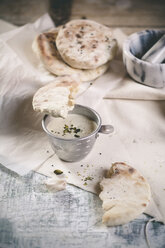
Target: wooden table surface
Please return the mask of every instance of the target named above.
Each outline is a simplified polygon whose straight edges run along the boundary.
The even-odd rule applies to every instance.
[[[44,183],[46,177],[33,172],[24,177],[21,177],[1,166],[0,167],[0,248],[77,248],[143,248],[147,248],[148,246],[146,241],[145,232],[146,223],[148,223],[147,232],[150,244],[152,248],[165,248],[165,226],[157,222],[148,222],[151,218],[144,214],[135,220],[125,225],[111,228],[106,228],[100,224],[102,215],[101,202],[97,196],[70,185],[63,191],[55,193],[51,193],[45,188]],[[22,25],[29,22],[32,22],[46,12],[49,12],[55,23],[59,25],[71,19],[84,18],[92,19],[104,24],[108,25],[113,28],[119,27],[129,34],[138,30],[153,28],[165,28],[165,0],[159,0],[155,1],[143,0],[72,0],[28,0],[20,0],[16,1],[10,0],[0,0],[0,18],[16,25]]]

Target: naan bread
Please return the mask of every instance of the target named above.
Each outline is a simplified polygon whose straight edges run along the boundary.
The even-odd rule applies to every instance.
[[[106,212],[104,214],[102,218],[102,222],[108,226],[112,226],[121,225],[126,223],[134,219],[139,215],[143,213],[149,203],[151,195],[150,188],[149,184],[147,182],[135,169],[124,163],[114,163],[108,173],[107,178],[103,178],[100,184],[102,191],[99,196],[103,203],[103,208]]]
[[[93,80],[102,75],[107,70],[109,66],[109,65],[108,61],[106,64],[102,65],[95,69],[87,70],[76,69],[71,67],[63,61],[63,60],[57,49],[56,44],[56,38],[59,30],[58,28],[51,31],[38,35],[33,42],[32,47],[33,50],[37,56],[41,61],[46,69],[52,73],[58,76],[69,75],[78,74],[80,79],[80,80],[84,82]]]
[[[112,33],[110,29],[105,26],[90,20],[73,20],[62,26],[59,31],[57,36],[56,43],[57,48],[60,54],[64,61],[74,68],[83,69],[93,69],[106,63],[110,60],[114,58],[116,51],[117,45],[116,40],[112,38]]]
[[[74,98],[78,90],[79,83],[75,78],[67,76],[62,76],[64,77],[58,77],[52,82],[40,88],[34,95],[32,104],[35,111],[47,113],[51,115],[56,117],[60,116],[66,119],[68,112],[74,108]]]

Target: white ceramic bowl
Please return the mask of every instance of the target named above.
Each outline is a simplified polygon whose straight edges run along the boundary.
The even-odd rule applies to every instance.
[[[141,60],[141,57],[160,39],[163,34],[165,34],[165,30],[146,30],[141,32],[135,33],[129,36],[124,43],[123,48],[123,61],[125,65],[127,71],[130,76],[136,81],[149,86],[157,88],[163,88],[165,85],[165,62],[160,64],[152,63]]]

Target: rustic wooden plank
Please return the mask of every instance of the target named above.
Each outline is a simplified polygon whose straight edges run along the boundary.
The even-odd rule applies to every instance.
[[[11,1],[13,0],[9,0],[5,1],[0,1],[0,19],[2,19],[12,23],[16,25],[22,25],[34,21],[42,15],[48,12],[57,26],[67,22],[70,18],[72,4],[72,0],[28,0],[30,1],[23,0]]]
[[[42,15],[46,13],[48,11],[49,5],[49,1],[47,0],[27,0],[29,1],[23,0],[19,0],[15,1],[11,0],[7,0],[3,1],[0,1],[0,19],[7,21],[16,25],[23,25],[29,22],[33,22]]]
[[[84,1],[76,0],[28,0],[30,1],[23,0],[19,0],[15,1],[11,0],[4,1],[0,1],[0,18],[16,25],[22,25],[26,23],[35,21],[39,17],[48,11],[51,16],[57,25],[62,24],[70,19],[87,18],[92,19],[112,27],[138,27],[142,28],[159,27],[165,27],[165,1],[163,0],[152,1],[146,0],[104,0],[82,0]]]
[[[26,177],[21,177],[1,166],[0,167],[0,242],[0,248],[46,248],[84,248],[88,247],[93,248],[105,248],[109,247],[114,248],[148,248],[145,238],[144,231],[145,226],[150,217],[143,215],[131,222],[122,226],[107,228],[101,225],[101,219],[102,213],[101,200],[95,195],[73,186],[67,186],[66,190],[55,193],[49,192],[43,184],[47,177],[34,173],[29,173]],[[160,223],[150,223],[148,235],[153,248],[163,248],[165,243],[165,226]]]
[[[88,0],[80,1],[74,0],[73,3],[71,19],[76,19],[84,17],[90,19],[94,20],[113,27],[165,27],[165,1],[161,0],[156,1],[142,0],[115,0],[117,1],[111,0]]]

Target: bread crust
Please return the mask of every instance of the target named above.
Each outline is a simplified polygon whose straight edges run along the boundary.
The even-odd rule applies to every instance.
[[[112,35],[112,31],[107,27],[103,25],[93,21],[89,20],[72,20],[65,25],[61,27],[58,33],[56,41],[57,48],[61,56],[66,63],[75,68],[82,69],[93,69],[106,63],[114,58],[116,51],[117,47],[117,43],[115,39],[113,39]]]
[[[95,69],[87,70],[76,69],[65,63],[57,49],[56,44],[56,39],[59,29],[59,28],[38,35],[33,42],[32,47],[32,48],[34,52],[47,70],[54,74],[58,76],[69,75],[77,74],[82,82],[90,81],[95,79],[105,73],[109,66],[109,62],[105,63],[107,64],[102,65]]]
[[[38,89],[38,91],[34,94],[32,104],[34,111],[50,114],[53,116],[57,117],[62,116],[60,117],[66,118],[68,113],[68,111],[72,110],[74,106],[74,99],[79,87],[79,81],[72,77],[66,76],[62,76],[64,77],[58,77],[52,82]]]
[[[105,212],[102,218],[103,223],[104,223],[108,226],[122,225],[134,219],[139,215],[144,212],[150,201],[151,195],[150,186],[146,180],[137,170],[130,166],[122,162],[118,162],[113,164],[107,174],[107,177],[102,180],[100,184],[102,191],[99,196],[103,203],[103,208]]]

